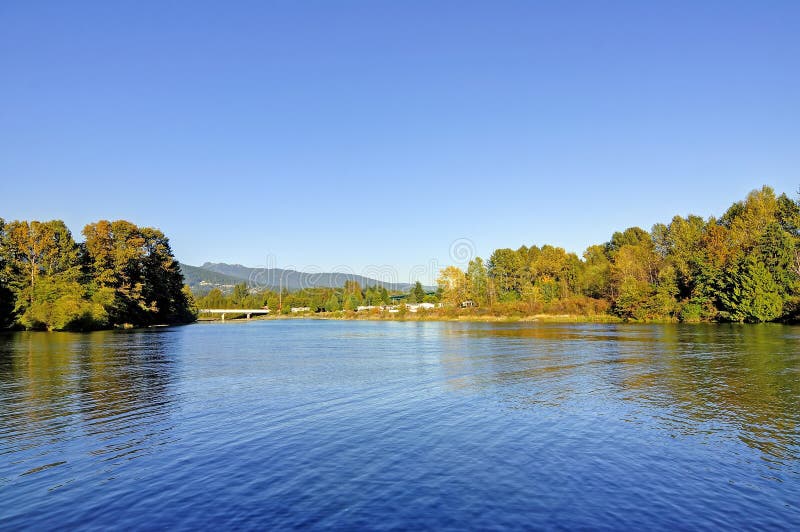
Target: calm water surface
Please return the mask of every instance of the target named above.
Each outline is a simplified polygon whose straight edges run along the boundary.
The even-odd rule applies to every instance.
[[[195,325],[177,328],[85,334],[23,333],[0,335],[0,528],[138,528],[427,528],[683,528],[800,529],[800,328],[781,326],[667,326],[306,321],[294,320]]]

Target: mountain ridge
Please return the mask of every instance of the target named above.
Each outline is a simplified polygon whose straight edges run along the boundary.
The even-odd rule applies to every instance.
[[[410,283],[398,283],[382,281],[357,274],[334,272],[311,273],[279,268],[253,268],[238,264],[204,262],[201,266],[196,266],[180,263],[186,282],[195,293],[207,292],[214,288],[218,288],[224,292],[230,292],[235,284],[245,282],[253,290],[278,290],[282,288],[293,291],[309,288],[337,288],[343,286],[346,280],[357,281],[362,287],[373,286],[380,286],[390,290],[406,292],[414,285]]]

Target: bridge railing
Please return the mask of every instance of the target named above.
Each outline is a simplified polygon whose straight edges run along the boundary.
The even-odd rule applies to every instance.
[[[250,319],[251,315],[256,314],[269,314],[271,309],[261,309],[199,309],[198,312],[202,314],[202,313],[213,314],[221,314],[221,320],[225,321],[226,314],[245,314],[247,319]]]

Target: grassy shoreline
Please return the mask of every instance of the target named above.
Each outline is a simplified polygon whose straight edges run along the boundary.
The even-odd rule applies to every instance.
[[[225,323],[233,322],[237,323],[260,320],[303,320],[364,321],[427,322],[524,323],[583,323],[606,324],[687,324],[691,325],[704,324],[729,324],[738,322],[708,321],[698,321],[682,322],[676,319],[663,319],[642,321],[628,320],[612,315],[595,315],[543,314],[513,316],[505,315],[476,315],[472,314],[456,315],[449,315],[425,313],[408,313],[404,315],[394,314],[378,314],[366,313],[358,314],[351,312],[340,311],[331,313],[265,315],[255,316],[248,320],[243,315],[226,318]],[[223,322],[219,317],[199,317],[196,323]],[[798,325],[798,322],[785,321],[764,322],[768,324]],[[745,322],[740,325],[753,325]]]
[[[609,315],[596,315],[542,314],[519,316],[479,315],[475,314],[457,314],[453,315],[421,312],[413,313],[360,313],[341,311],[329,313],[264,315],[251,317],[250,321],[261,320],[291,320],[302,319],[352,321],[427,321],[450,322],[523,323],[545,322],[550,323],[625,323],[624,319]],[[234,317],[233,311],[230,318],[226,318],[225,322],[237,322],[248,321],[243,315]],[[197,322],[221,322],[221,317],[199,317]]]

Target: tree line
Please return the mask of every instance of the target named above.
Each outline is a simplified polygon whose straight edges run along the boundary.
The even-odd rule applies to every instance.
[[[736,322],[797,321],[800,317],[800,202],[765,186],[732,205],[721,217],[675,216],[668,224],[656,223],[649,232],[637,227],[614,233],[608,242],[588,247],[581,257],[552,245],[496,249],[485,263],[480,257],[470,261],[466,270],[451,266],[444,269],[438,279],[443,301],[453,306],[468,304],[506,314],[554,313],[587,314],[610,313],[627,320],[730,321]]]
[[[613,234],[608,242],[588,247],[581,257],[552,245],[496,249],[486,262],[479,257],[470,261],[465,271],[452,265],[441,271],[436,293],[427,293],[418,281],[407,293],[391,292],[382,287],[362,287],[350,280],[342,288],[310,288],[294,292],[254,291],[241,283],[228,296],[216,289],[194,301],[163,232],[151,227],[139,227],[125,220],[96,222],[83,228],[84,242],[76,242],[63,221],[0,221],[0,328],[75,330],[190,322],[196,318],[197,308],[270,308],[288,312],[291,307],[308,307],[314,311],[351,311],[362,305],[378,306],[396,303],[442,302],[445,309],[459,309],[465,313],[493,313],[498,315],[563,314],[610,314],[626,320],[723,321],[747,322],[800,321],[800,202],[765,186],[730,207],[721,217],[676,216],[667,224],[655,224],[649,232],[635,226]]]
[[[287,313],[291,307],[308,307],[313,311],[351,311],[362,305],[427,302],[443,304],[443,308],[428,313],[492,314],[502,316],[541,314],[608,315],[630,321],[662,320],[690,322],[711,321],[755,322],[800,320],[800,202],[765,186],[730,207],[721,217],[675,216],[668,224],[655,224],[649,232],[635,226],[613,234],[607,242],[589,247],[581,256],[551,245],[496,249],[486,261],[478,257],[469,262],[465,271],[453,265],[441,270],[436,293],[427,293],[418,281],[406,294],[377,287],[362,288],[350,280],[341,288],[312,288],[284,294],[273,291],[252,292],[245,284],[237,285],[229,296],[216,289],[197,300],[201,308],[247,308],[264,306]]]
[[[348,280],[340,288],[308,288],[292,292],[285,290],[281,293],[273,290],[253,290],[244,283],[235,285],[231,294],[226,295],[220,289],[216,288],[201,296],[196,296],[197,306],[202,309],[239,309],[267,307],[277,312],[289,313],[292,308],[308,308],[313,312],[355,311],[359,306],[383,306],[398,302],[409,303],[438,302],[438,295],[427,293],[420,282],[416,282],[408,292],[390,291],[381,286],[370,286],[362,288],[357,281]]]
[[[160,230],[150,227],[140,227],[125,220],[111,221],[102,220],[85,226],[83,230],[84,242],[76,242],[63,221],[5,221],[0,217],[0,328],[22,328],[40,330],[87,330],[103,328],[183,323],[195,320],[196,310],[191,293],[184,285],[179,266],[173,255],[168,239]]]

